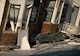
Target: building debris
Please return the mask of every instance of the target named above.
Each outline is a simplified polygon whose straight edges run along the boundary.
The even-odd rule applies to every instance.
[[[20,50],[21,48],[25,50],[32,49],[30,48],[38,43],[39,44],[47,42],[52,44],[50,45],[57,44],[55,45],[59,44],[64,43],[71,41],[73,41],[74,44],[77,44],[74,42],[80,42],[79,40],[80,34],[80,29],[79,31],[80,25],[80,5],[79,3],[80,1],[76,0],[29,0],[31,1],[25,0],[0,0],[0,11],[1,9],[0,16],[0,46],[1,48],[3,46],[2,50],[0,47],[0,50],[1,51],[6,51],[12,49],[10,48],[15,49],[16,49],[18,45]],[[68,36],[69,41],[65,41]],[[43,46],[48,46],[44,44],[43,44]],[[45,48],[41,46],[40,48]]]

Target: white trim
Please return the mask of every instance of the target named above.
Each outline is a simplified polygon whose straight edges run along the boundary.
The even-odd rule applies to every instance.
[[[32,4],[27,7],[28,8],[30,8],[34,5]]]
[[[30,8],[27,20],[25,29],[28,29],[28,26],[31,14],[32,10],[32,8]],[[33,4],[32,5],[33,7]]]
[[[26,0],[23,0],[23,3],[21,5],[18,17],[16,26],[15,31],[16,32],[18,27],[20,27],[20,29],[21,31],[22,23],[23,18],[26,5]]]
[[[59,15],[58,24],[60,23],[61,17],[63,10],[65,2],[65,0],[64,0],[62,4],[61,10]]]
[[[57,15],[59,5],[61,0],[56,0],[55,7],[54,8],[52,17],[51,22],[53,24],[55,24],[55,20]]]
[[[11,21],[10,19],[11,30],[14,31],[15,30],[14,27],[14,21]]]

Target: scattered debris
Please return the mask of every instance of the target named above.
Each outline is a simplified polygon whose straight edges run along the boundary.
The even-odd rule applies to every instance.
[[[63,33],[59,32],[55,34],[48,33],[50,34],[38,34],[35,39],[36,41],[36,43],[44,43],[48,42],[49,43],[53,43],[55,41],[56,42],[63,41],[65,39],[65,35],[64,37]]]

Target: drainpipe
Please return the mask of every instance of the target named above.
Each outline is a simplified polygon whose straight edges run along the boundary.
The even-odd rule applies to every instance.
[[[61,0],[56,0],[55,6],[53,12],[53,13],[51,21],[52,24],[56,24],[55,21],[57,14],[59,5]]]
[[[61,7],[60,14],[59,14],[58,25],[60,23],[61,17],[63,10],[65,2],[65,0],[63,0]]]

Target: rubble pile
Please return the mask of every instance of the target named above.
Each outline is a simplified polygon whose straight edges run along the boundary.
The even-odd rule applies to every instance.
[[[1,35],[0,42],[0,51],[8,51],[12,48],[14,48],[14,47],[16,44],[17,39],[17,35],[13,33],[5,33]],[[10,45],[11,47],[9,47]]]

